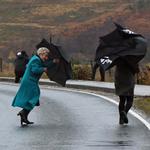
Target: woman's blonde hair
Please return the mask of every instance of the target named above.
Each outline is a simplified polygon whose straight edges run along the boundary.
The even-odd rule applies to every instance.
[[[49,51],[46,47],[42,47],[37,50],[37,55],[44,54],[48,54],[49,52]]]

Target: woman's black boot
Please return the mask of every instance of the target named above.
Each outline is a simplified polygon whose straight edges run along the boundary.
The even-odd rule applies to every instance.
[[[20,116],[21,127],[22,125],[23,127],[24,123],[27,125],[26,115],[24,109],[23,109],[16,115]]]
[[[25,117],[26,117],[27,124],[34,124],[34,122],[30,122],[28,119],[28,116],[30,112],[30,110],[28,110],[24,109],[25,113]]]
[[[21,127],[22,126],[24,125],[25,122],[25,125],[31,124],[33,124],[33,122],[28,121],[27,117],[30,111],[26,110],[27,109],[23,109],[16,115],[20,116],[21,120],[20,119],[21,123]]]

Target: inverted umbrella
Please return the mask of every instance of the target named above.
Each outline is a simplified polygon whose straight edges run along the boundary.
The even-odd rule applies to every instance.
[[[57,46],[50,42],[50,44],[46,39],[42,39],[42,41],[38,44],[36,46],[37,49],[41,47],[45,47],[49,49],[50,51],[49,57],[48,61],[45,62],[45,65],[49,68],[48,69],[48,70],[47,74],[50,80],[57,82],[57,83],[63,85],[61,86],[65,86],[67,80],[70,79],[71,79],[72,75],[71,63],[66,60],[62,54],[63,54],[60,46]],[[54,65],[53,67],[49,67],[48,66],[50,65],[48,65],[52,58],[53,60],[54,58],[58,58],[59,59],[59,63]]]
[[[147,43],[144,37],[141,35],[133,32],[128,29],[122,27],[121,25],[115,24],[116,25],[116,29],[110,33],[102,37],[100,37],[100,43],[96,51],[96,57],[95,59],[98,64],[105,70],[106,70],[112,67],[118,63],[120,59],[124,59],[130,66],[133,70],[137,68],[134,68],[134,66],[145,56],[147,48]]]

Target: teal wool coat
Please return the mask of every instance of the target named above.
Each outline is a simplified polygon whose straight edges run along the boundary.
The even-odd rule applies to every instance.
[[[41,76],[44,71],[44,65],[42,61],[38,56],[34,55],[30,60],[28,64],[25,72],[23,78],[22,78],[20,87],[12,103],[12,106],[16,107],[15,106],[23,108],[29,110],[31,110],[38,104],[40,95],[40,91],[38,83]],[[53,64],[51,60],[51,65]],[[49,64],[50,66],[50,63]]]

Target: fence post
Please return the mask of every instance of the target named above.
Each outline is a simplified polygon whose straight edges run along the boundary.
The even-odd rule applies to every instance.
[[[0,71],[1,73],[3,69],[2,66],[2,58],[0,56]]]

